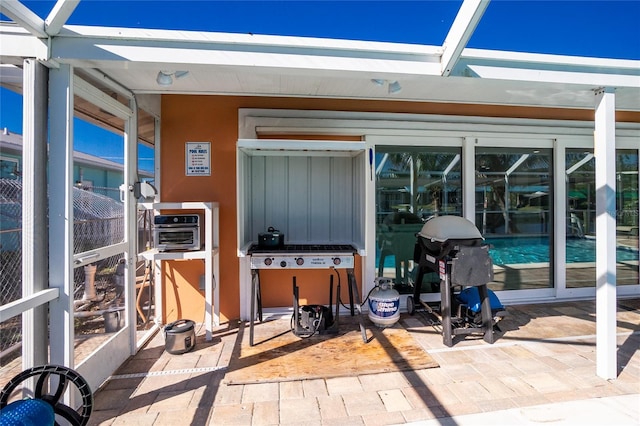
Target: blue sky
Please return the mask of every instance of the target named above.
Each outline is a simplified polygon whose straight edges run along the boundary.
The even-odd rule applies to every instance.
[[[67,24],[167,29],[319,37],[441,45],[462,1],[327,1],[323,0],[309,1],[184,1],[176,0],[168,1],[82,0],[69,19]],[[474,48],[640,60],[640,0],[614,1],[518,1],[492,0],[467,47]],[[21,111],[21,97],[0,88],[0,127],[7,127],[17,133],[22,132]],[[46,18],[56,1],[22,1],[25,5],[41,17]],[[92,143],[88,142],[82,150],[90,151]]]
[[[192,1],[168,0],[162,1],[82,0],[68,21],[69,24],[77,24],[208,31],[339,38],[441,45],[462,1],[445,1],[247,1]],[[640,59],[640,0],[614,1],[518,1],[492,0],[489,5],[468,46],[479,48],[629,59]],[[23,1],[26,5],[44,19],[56,1]]]

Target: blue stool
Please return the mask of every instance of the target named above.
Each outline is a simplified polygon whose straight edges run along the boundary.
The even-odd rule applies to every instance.
[[[89,386],[85,379],[72,369],[62,366],[49,364],[31,368],[18,374],[7,383],[0,393],[0,426],[40,426],[57,424],[55,419],[56,415],[66,419],[72,426],[83,426],[88,423],[92,409],[93,395]],[[31,377],[36,377],[36,383],[33,392],[34,399],[28,399],[20,400],[9,403],[9,399],[21,383]],[[76,410],[66,405],[61,401],[70,383],[79,391],[82,401],[80,408]],[[55,381],[49,380],[52,376],[58,379]]]
[[[54,425],[55,421],[55,417],[53,407],[45,401],[36,399],[27,399],[12,402],[0,410],[0,426],[37,426]]]

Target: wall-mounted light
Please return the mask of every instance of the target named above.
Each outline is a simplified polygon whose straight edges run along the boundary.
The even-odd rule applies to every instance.
[[[388,93],[392,94],[395,93],[400,92],[402,88],[398,81],[391,81],[383,79],[371,79],[372,83],[378,86],[383,86],[388,83]]]
[[[391,93],[395,93],[400,92],[402,88],[398,81],[391,81],[390,83],[389,81],[388,92]]]
[[[183,77],[187,75],[190,71],[174,71],[176,72],[168,71],[159,71],[157,75],[156,80],[157,84],[163,86],[169,86],[173,84],[173,80],[174,78],[178,79]]]

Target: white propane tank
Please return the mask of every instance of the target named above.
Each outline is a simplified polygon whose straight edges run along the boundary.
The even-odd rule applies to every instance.
[[[399,304],[400,306],[399,294],[393,287],[393,283],[390,278],[380,277],[376,277],[375,280],[376,285],[369,296],[369,311],[368,315],[370,320],[378,327],[388,327],[393,326],[399,319],[400,315]]]

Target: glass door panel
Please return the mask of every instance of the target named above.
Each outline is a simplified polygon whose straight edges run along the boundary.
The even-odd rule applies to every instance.
[[[74,211],[74,253],[80,259],[87,259],[74,269],[74,317],[76,363],[81,362],[115,333],[126,326],[125,308],[126,304],[124,252],[104,258],[99,255],[106,247],[121,244],[125,239],[125,224],[124,205],[120,200],[119,186],[124,183],[124,137],[76,118],[74,122],[74,177],[73,197]],[[87,263],[92,257],[99,260]]]
[[[566,235],[565,247],[566,251],[566,288],[594,287],[596,278],[595,257],[595,219],[596,215],[595,206],[595,158],[591,150],[577,149],[567,149],[565,153],[566,187],[567,200]]]
[[[137,314],[138,345],[145,343],[145,331],[153,327],[156,315],[155,284],[154,262],[150,260],[139,260],[136,264],[136,296],[135,307]],[[137,173],[140,181],[147,182],[155,187],[155,160],[154,119],[143,111],[139,110],[139,123],[138,164]],[[153,210],[143,209],[137,209],[138,254],[153,248]]]
[[[494,282],[489,286],[494,290],[514,290],[547,288],[551,286],[551,265],[553,241],[552,192],[552,153],[550,149],[533,149],[477,148],[475,166],[476,224],[490,246],[490,252],[494,265]]]
[[[595,287],[596,277],[595,219],[596,215],[595,204],[595,160],[592,152],[579,149],[568,149],[566,153],[567,193],[566,286],[570,288]],[[636,150],[616,150],[616,269],[618,285],[637,285],[639,280],[638,263],[638,156]]]
[[[403,294],[412,294],[415,276],[413,258],[416,235],[428,218],[440,215],[462,215],[461,162],[461,148],[377,146],[376,151],[376,261],[378,276],[390,277],[394,280],[396,290]],[[432,292],[431,282],[439,283],[438,274],[426,274],[422,284],[422,293]]]
[[[616,199],[617,251],[616,255],[617,261],[616,275],[618,285],[639,285],[639,222],[638,177],[639,163],[637,150],[618,150],[616,154]]]

